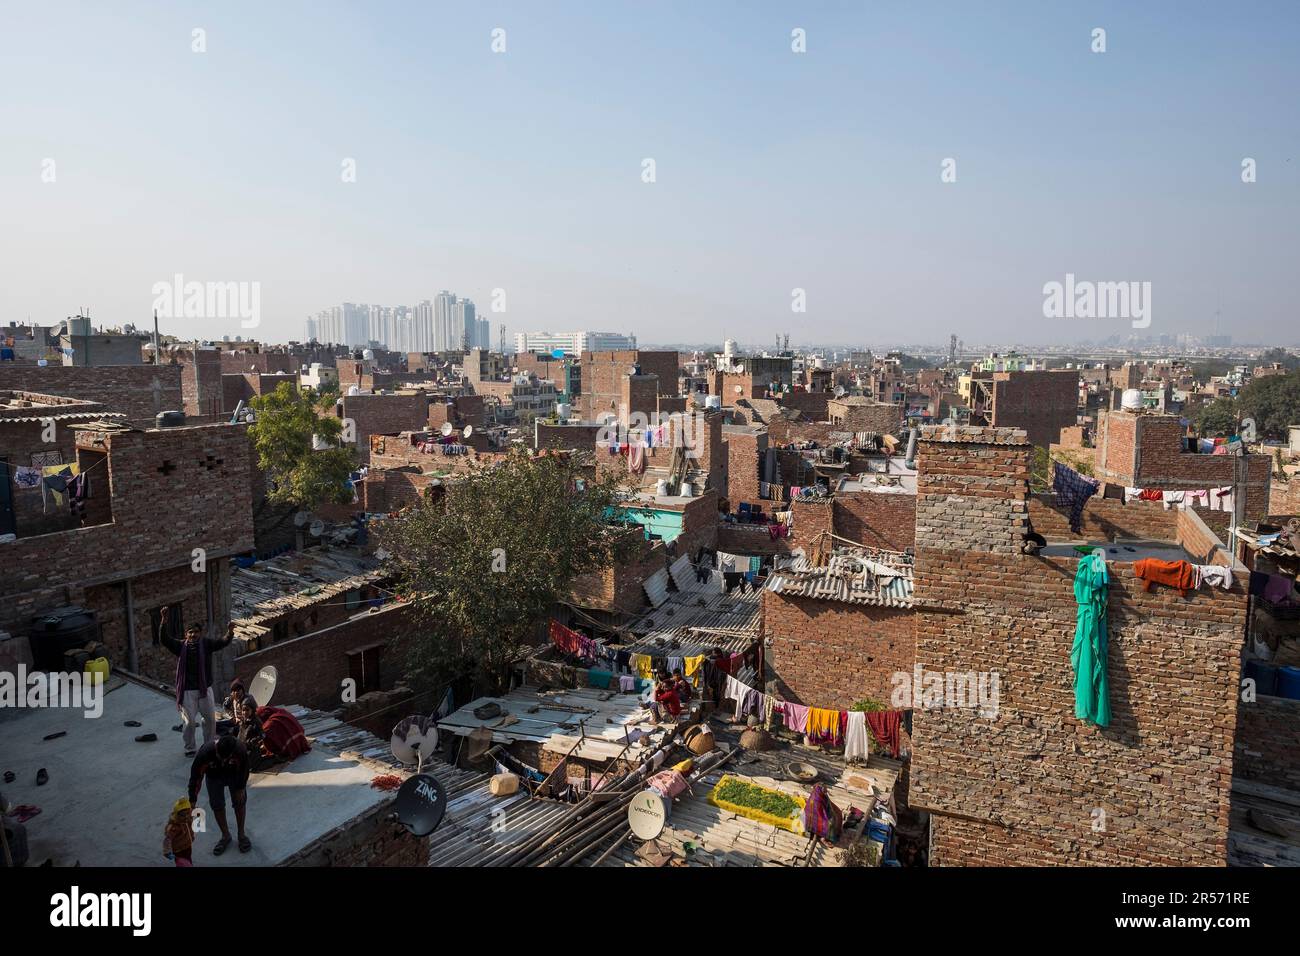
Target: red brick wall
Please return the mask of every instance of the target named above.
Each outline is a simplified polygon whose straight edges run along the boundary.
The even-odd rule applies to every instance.
[[[1271,786],[1295,791],[1300,789],[1300,701],[1278,697],[1260,696],[1253,702],[1241,702],[1238,709],[1238,731],[1236,740],[1234,769],[1238,776]]]
[[[776,675],[778,691],[787,700],[818,707],[848,709],[854,702],[869,697],[888,707],[894,685],[893,674],[906,672],[909,682],[915,661],[916,615],[910,610],[790,597],[764,590],[762,597],[763,633],[769,648],[766,660]]]
[[[0,389],[31,391],[51,395],[76,398],[103,403],[105,410],[123,413],[132,421],[145,422],[152,427],[154,417],[159,411],[183,409],[182,368],[180,364],[86,367],[56,366],[23,366],[4,362],[0,366]]]
[[[379,643],[385,644],[380,656],[381,689],[389,689],[405,671],[403,638],[410,625],[407,606],[392,604],[375,611],[357,615],[346,621],[299,638],[290,638],[235,659],[235,673],[247,685],[262,667],[274,665],[278,673],[274,702],[278,704],[298,704],[317,709],[332,710],[342,706],[343,681],[350,676],[347,652]]]
[[[79,430],[78,445],[89,450],[110,452],[107,464],[96,469],[99,484],[92,486],[92,495],[111,494],[112,522],[20,540],[4,547],[6,573],[0,577],[0,626],[13,619],[24,622],[35,611],[50,606],[51,593],[74,586],[82,588],[191,564],[193,548],[205,548],[207,563],[253,548],[253,533],[250,503],[250,448],[244,426],[217,425],[200,427],[114,433]]]
[[[1225,861],[1242,630],[1245,622],[1244,574],[1232,592],[1202,590],[1184,598],[1164,587],[1147,593],[1126,562],[1110,563],[1108,676],[1112,723],[1103,731],[1075,719],[1070,655],[1077,610],[1072,590],[1076,560],[1038,558],[1002,550],[1003,542],[1019,537],[1014,490],[989,471],[1017,470],[1016,449],[1028,460],[1028,447],[921,441],[919,485],[927,492],[949,488],[948,506],[918,517],[916,662],[928,671],[999,673],[1000,705],[995,719],[956,709],[917,709],[914,718],[910,802],[935,814],[931,861],[948,865],[1100,864],[1119,865],[1223,865]],[[1094,831],[1095,810],[1105,811],[1105,830]],[[981,429],[960,429],[958,435],[981,435]],[[964,506],[983,501],[991,506],[973,509]]]
[[[1078,372],[1074,370],[1036,370],[993,373],[991,424],[995,427],[1011,427],[1025,430],[1031,444],[1045,448],[1060,440],[1061,429],[1076,425],[1079,394]]]
[[[374,435],[394,435],[404,431],[419,431],[426,427],[428,419],[428,397],[422,393],[408,395],[395,394],[347,395],[343,397],[343,418],[354,420],[356,432],[356,447],[359,459],[363,464],[369,460],[369,436]]]
[[[1193,490],[1234,485],[1238,460],[1237,456],[1190,453],[1182,451],[1183,428],[1178,417],[1117,411],[1100,416],[1098,431],[1098,477],[1126,486],[1175,490]],[[1266,455],[1246,455],[1245,459],[1246,519],[1250,523],[1261,519],[1270,512],[1269,496],[1273,461]]]
[[[1053,494],[1035,494],[1028,497],[1030,520],[1035,531],[1051,540],[1083,537],[1092,540],[1111,540],[1116,537],[1135,539],[1173,541],[1177,539],[1177,510],[1165,511],[1162,504],[1157,502],[1135,501],[1125,504],[1117,499],[1089,498],[1082,516],[1082,534],[1077,536],[1070,528],[1068,511],[1057,507]]]
[[[759,468],[767,449],[767,434],[735,431],[724,432],[724,438],[727,455],[725,493],[733,513],[741,502],[754,503],[763,503],[759,493]]]
[[[833,499],[834,534],[873,548],[901,551],[914,545],[916,528],[916,497],[908,494],[869,492],[837,493]]]
[[[281,866],[330,867],[374,867],[378,866],[413,867],[427,867],[429,855],[428,837],[418,838],[392,819],[394,804],[392,800],[383,802],[320,838],[282,862]],[[379,774],[387,769],[376,764],[374,773]]]

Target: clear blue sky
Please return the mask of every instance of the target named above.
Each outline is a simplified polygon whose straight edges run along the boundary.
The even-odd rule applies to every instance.
[[[1044,320],[1042,284],[1065,277],[1153,282],[1152,334],[1212,331],[1219,306],[1223,330],[1242,340],[1298,342],[1295,280],[1300,242],[1300,3],[1009,3],[577,2],[481,4],[283,2],[159,3],[3,3],[0,8],[0,319],[54,321],[87,304],[102,322],[147,321],[154,283],[181,273],[189,280],[260,282],[263,339],[301,338],[305,315],[344,300],[409,305],[446,287],[486,307],[492,288],[506,289],[508,329],[585,327],[636,332],[644,342],[738,340],[765,345],[780,331],[796,342],[997,341],[1049,342],[1129,332],[1123,320]],[[176,320],[164,330],[199,337],[241,332],[234,322]],[[791,289],[807,289],[807,313],[791,314]],[[1258,182],[1241,183],[1242,157],[1258,161]],[[958,182],[940,183],[940,163],[955,157]],[[1106,29],[1107,53],[1090,52],[1092,28]],[[807,30],[807,53],[791,53],[790,31]],[[206,29],[207,53],[191,52],[193,28]],[[656,160],[657,183],[640,181],[644,157]],[[345,157],[357,160],[357,182],[340,181]],[[491,30],[505,29],[507,52],[491,52]],[[44,159],[55,160],[56,182],[41,182]]]

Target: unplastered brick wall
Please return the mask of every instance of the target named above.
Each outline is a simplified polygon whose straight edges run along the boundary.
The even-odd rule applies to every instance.
[[[1074,370],[1034,370],[994,373],[992,385],[992,402],[991,423],[996,427],[1011,427],[1023,429],[1032,444],[1044,448],[1059,441],[1062,429],[1076,424],[1079,395],[1078,371]]]
[[[0,388],[35,392],[102,403],[107,411],[121,412],[134,422],[152,425],[154,416],[161,411],[183,409],[182,368],[179,364],[83,367],[69,366],[22,366],[7,362],[0,364]]]
[[[1126,504],[1120,500],[1094,496],[1086,502],[1081,521],[1081,533],[1077,534],[1070,529],[1068,510],[1059,507],[1053,494],[1033,494],[1028,499],[1029,515],[1034,531],[1051,540],[1085,538],[1091,540],[1112,540],[1119,538],[1146,540],[1173,541],[1177,539],[1177,510],[1164,510],[1160,502],[1133,501]]]
[[[23,539],[5,546],[6,574],[0,577],[0,617],[32,611],[29,595],[71,586],[84,587],[192,564],[198,548],[207,563],[253,548],[253,528],[250,501],[250,448],[244,425],[214,425],[191,428],[114,432],[78,429],[78,448],[107,453],[107,463],[96,470],[98,482],[92,486],[92,495],[111,494],[112,522]]]
[[[349,652],[379,644],[380,689],[390,689],[403,674],[405,662],[404,636],[410,631],[411,621],[407,605],[391,604],[374,611],[360,613],[345,621],[302,637],[281,641],[234,659],[235,672],[247,685],[260,669],[269,665],[275,666],[279,675],[276,687],[276,699],[324,710],[331,710],[342,706],[343,681],[351,676]]]
[[[1114,411],[1100,416],[1098,430],[1098,477],[1128,487],[1170,490],[1199,490],[1240,484],[1245,490],[1245,516],[1247,522],[1259,521],[1269,513],[1272,460],[1269,455],[1211,455],[1182,451],[1182,441],[1185,430],[1177,416]]]
[[[793,522],[790,537],[792,547],[810,548],[815,545],[825,532],[835,533],[833,499],[814,499],[810,500],[796,499],[789,504],[793,515]]]
[[[837,493],[834,497],[834,531],[836,535],[867,546],[886,550],[901,551],[914,546],[916,527],[916,499],[914,495],[863,491],[865,492]]]
[[[343,417],[355,422],[356,448],[360,461],[364,463],[368,461],[371,435],[394,435],[404,431],[420,431],[426,427],[428,416],[428,398],[423,392],[408,395],[398,394],[347,395],[343,397]]]
[[[1028,520],[1027,499],[1030,450],[1024,431],[1018,429],[924,426],[918,446],[918,475],[916,503],[916,546],[988,552],[1019,553]]]
[[[1077,611],[1072,588],[1078,561],[965,547],[966,534],[950,534],[938,513],[923,535],[918,515],[916,663],[928,672],[998,675],[999,696],[996,717],[953,707],[915,709],[910,803],[932,812],[931,862],[942,865],[1104,864],[1109,865],[1221,865],[1225,864],[1242,632],[1245,621],[1245,575],[1239,573],[1233,591],[1199,590],[1184,598],[1164,587],[1146,593],[1129,563],[1110,562],[1108,680],[1112,722],[1101,730],[1075,718],[1070,656]],[[920,486],[961,485],[963,476],[983,480],[985,459],[967,454],[942,454],[933,440],[922,450]],[[987,520],[1018,521],[994,508]]]
[[[1234,768],[1238,776],[1270,786],[1295,791],[1300,790],[1300,701],[1272,696],[1259,696],[1252,702],[1242,701],[1239,705]]]
[[[776,677],[778,691],[784,699],[811,706],[845,709],[866,697],[889,707],[895,674],[906,673],[910,682],[915,658],[915,613],[910,610],[788,596],[765,590],[762,594],[763,633],[769,649],[767,659]]]
[[[416,837],[394,819],[395,801],[388,799],[331,831],[283,861],[280,866],[333,867],[374,867],[378,866],[423,867],[428,865],[429,842],[427,837]],[[391,768],[375,765],[375,774],[391,772]]]
[[[725,493],[733,512],[741,502],[753,503],[762,501],[759,492],[760,466],[767,449],[767,433],[760,430],[729,429],[725,434],[725,446],[727,451],[726,472],[727,483]]]

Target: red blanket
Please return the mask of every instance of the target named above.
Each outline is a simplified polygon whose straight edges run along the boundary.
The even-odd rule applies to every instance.
[[[311,747],[299,722],[287,711],[282,708],[269,706],[262,706],[257,709],[257,714],[263,725],[266,749],[276,755],[291,760],[310,751]]]

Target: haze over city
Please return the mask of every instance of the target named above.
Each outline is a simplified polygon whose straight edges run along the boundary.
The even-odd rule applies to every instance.
[[[1295,342],[1297,324],[1291,285],[1300,197],[1295,91],[1300,80],[1300,14],[1292,3],[1180,4],[1176,19],[1151,6],[1020,3],[998,18],[961,2],[910,9],[858,5],[700,4],[364,8],[342,3],[232,3],[208,8],[5,3],[0,21],[0,79],[14,95],[0,101],[0,186],[5,212],[3,318],[48,324],[88,307],[97,324],[148,323],[154,284],[179,274],[202,282],[260,282],[263,340],[302,338],[305,318],[342,301],[413,305],[447,288],[475,300],[493,329],[610,328],[650,342],[767,342],[788,331],[795,343],[944,342],[953,330],[969,341],[1049,343],[1128,333],[1124,320],[1045,320],[1042,286],[1072,273],[1085,280],[1152,283],[1152,335],[1231,333],[1238,342]],[[239,334],[233,323],[207,317],[164,324],[164,332],[197,338]],[[793,290],[804,289],[807,312],[791,312]],[[489,312],[495,289],[505,290],[505,312]],[[1094,29],[1105,29],[1105,52],[1094,52]],[[1244,160],[1255,162],[1254,182],[1243,182]]]

